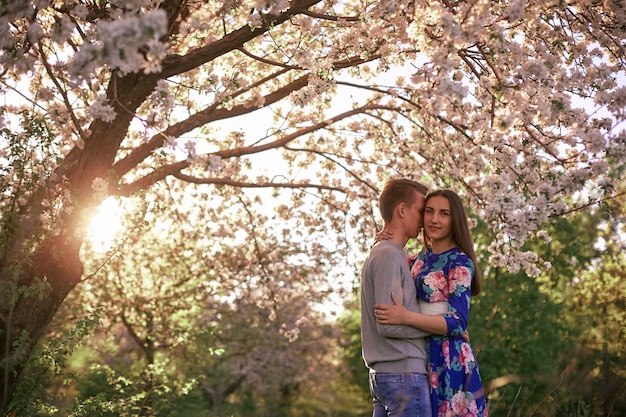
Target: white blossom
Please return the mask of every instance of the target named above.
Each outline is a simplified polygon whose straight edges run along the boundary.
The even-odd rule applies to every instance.
[[[108,195],[109,183],[104,179],[99,177],[95,177],[92,182],[91,187],[94,192],[94,194],[98,200],[104,200]]]
[[[42,28],[41,25],[36,22],[34,22],[29,26],[28,33],[28,39],[30,43],[35,44],[39,42],[40,38],[44,36],[44,33]]]
[[[77,3],[79,4],[75,4],[72,10],[73,14],[82,19],[86,19],[88,15],[89,12],[85,4],[81,3]]]
[[[251,28],[258,28],[262,27],[263,23],[263,21],[262,16],[258,13],[251,13],[248,17],[248,23]]]
[[[217,172],[221,170],[223,165],[222,160],[219,156],[215,155],[209,155],[207,158],[207,169],[211,172]]]
[[[187,154],[187,159],[192,162],[197,162],[199,157],[196,150],[196,145],[195,141],[189,140],[185,142],[184,147]]]
[[[84,78],[90,75],[95,67],[104,64],[119,70],[123,73],[129,73],[144,69],[151,71],[158,69],[160,60],[164,57],[167,46],[158,40],[167,31],[167,17],[162,9],[155,9],[145,13],[140,16],[132,15],[109,22],[98,22],[96,29],[100,44],[84,44],[74,57],[70,65],[70,71],[73,76],[78,79]],[[140,49],[146,46],[148,47],[148,59],[145,58]]]
[[[89,116],[95,119],[100,119],[108,123],[114,121],[116,117],[116,113],[112,106],[108,102],[107,97],[103,95],[99,95],[89,108]]]

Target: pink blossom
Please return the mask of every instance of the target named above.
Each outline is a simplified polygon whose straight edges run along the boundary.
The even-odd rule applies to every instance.
[[[435,370],[431,370],[429,374],[429,379],[431,387],[431,388],[436,389],[438,385],[438,374]]]
[[[475,362],[475,358],[473,353],[468,343],[462,343],[461,348],[460,357],[460,361],[461,363],[464,367],[466,372],[469,372],[469,364]]]
[[[445,339],[442,344],[442,353],[444,356],[445,360],[445,364],[447,368],[450,368],[450,357],[449,344],[449,340]]]
[[[471,274],[468,268],[464,266],[459,266],[451,270],[449,274],[450,280],[450,292],[455,292],[458,285],[464,288],[470,288],[471,284]]]
[[[449,415],[452,410],[450,404],[447,400],[445,400],[439,405],[438,410],[438,416],[441,417],[445,417]]]
[[[460,417],[474,417],[478,416],[478,408],[476,403],[477,402],[473,400],[468,403],[466,410],[460,414]],[[487,410],[485,409],[484,413],[484,417],[487,417]]]
[[[442,271],[434,271],[426,276],[424,280],[424,284],[429,287],[432,291],[430,297],[430,302],[437,302],[446,301],[449,293],[448,288],[448,283],[446,278]]]
[[[459,391],[453,395],[451,403],[454,411],[456,415],[462,414],[467,408],[468,404],[468,400],[465,391]]]
[[[424,263],[422,260],[416,260],[411,269],[411,272],[414,279],[416,279],[422,268]]]

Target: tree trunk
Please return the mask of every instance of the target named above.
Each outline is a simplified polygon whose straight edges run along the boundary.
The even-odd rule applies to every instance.
[[[79,283],[82,273],[82,265],[79,259],[80,242],[62,235],[44,242],[28,261],[29,269],[24,269],[18,264],[2,265],[0,284],[4,304],[2,304],[0,330],[2,343],[0,347],[0,357],[2,361],[0,368],[0,388],[1,392],[0,415],[5,415],[24,366],[38,340],[42,337],[47,326],[70,291]]]
[[[0,260],[0,415],[6,414],[24,366],[36,343],[43,335],[61,304],[72,289],[80,282],[83,270],[79,255],[80,248],[84,238],[84,222],[91,209],[101,202],[103,195],[95,195],[91,185],[95,178],[110,179],[109,175],[119,147],[126,134],[135,110],[155,86],[157,78],[139,81],[137,74],[130,74],[123,78],[112,80],[109,95],[118,97],[115,106],[117,117],[113,124],[95,120],[90,127],[90,134],[82,150],[74,149],[57,170],[57,177],[65,176],[72,197],[71,202],[73,210],[66,210],[56,226],[61,233],[53,237],[43,228],[38,219],[46,191],[35,193],[30,211],[22,217],[12,229],[7,231],[5,251]],[[47,233],[49,237],[40,241],[36,238]]]

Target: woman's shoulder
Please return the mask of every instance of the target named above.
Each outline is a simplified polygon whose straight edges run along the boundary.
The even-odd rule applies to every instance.
[[[459,247],[451,248],[447,253],[448,262],[456,266],[470,266],[473,268],[474,264],[471,258]]]

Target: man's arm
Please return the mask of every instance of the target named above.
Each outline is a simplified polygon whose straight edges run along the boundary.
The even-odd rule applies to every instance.
[[[374,279],[375,296],[375,304],[381,304],[394,305],[392,295],[409,311],[417,310],[417,298],[414,281],[410,277],[407,260],[396,256],[380,256],[374,267],[373,275]],[[383,324],[377,322],[377,330],[382,336],[390,338],[423,338],[431,335],[431,333],[424,330],[409,325]],[[406,263],[406,268],[404,280],[403,279],[403,266],[402,262]]]

